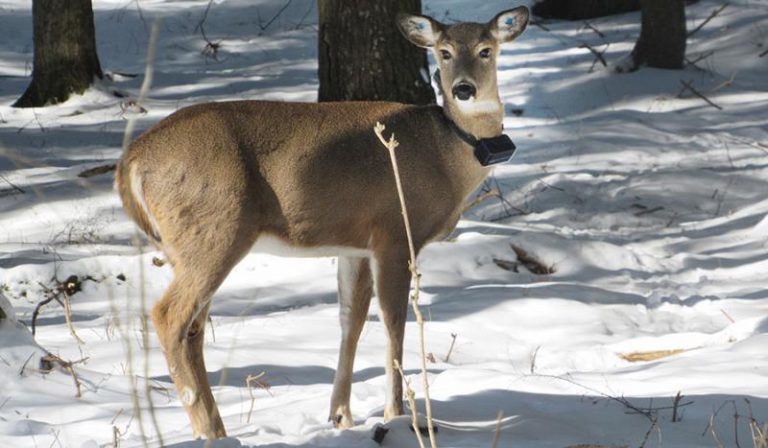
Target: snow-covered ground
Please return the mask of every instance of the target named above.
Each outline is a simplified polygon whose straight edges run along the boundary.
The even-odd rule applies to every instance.
[[[429,374],[440,447],[491,447],[500,410],[500,446],[751,447],[750,423],[768,421],[768,217],[768,56],[759,57],[768,47],[768,0],[743,0],[735,1],[689,40],[688,58],[713,53],[685,71],[644,70],[619,76],[602,67],[582,44],[589,44],[615,63],[630,50],[639,31],[639,13],[590,21],[605,37],[579,23],[555,22],[533,27],[502,52],[499,79],[507,113],[505,127],[520,149],[513,162],[497,167],[487,187],[500,191],[468,210],[451,239],[429,246],[420,256],[427,345],[434,358]],[[98,48],[106,72],[128,74],[57,107],[20,110],[9,107],[28,85],[32,56],[30,4],[25,0],[0,1],[0,299],[8,301],[27,328],[48,287],[73,275],[83,278],[82,291],[71,296],[73,327],[83,344],[76,343],[56,302],[41,308],[34,341],[20,322],[0,325],[0,447],[139,447],[145,432],[152,445],[202,447],[204,442],[191,440],[188,420],[173,390],[154,331],[144,334],[140,317],[170,282],[170,269],[152,265],[153,252],[125,216],[112,189],[112,173],[83,179],[76,176],[85,169],[116,162],[128,117],[137,118],[137,133],[183,105],[241,97],[313,102],[317,93],[315,0],[295,0],[268,25],[286,3],[282,0],[231,0],[213,3],[204,27],[209,38],[221,44],[215,59],[201,54],[205,46],[198,29],[207,0],[94,0]],[[374,304],[360,343],[351,398],[357,427],[340,432],[326,421],[339,337],[333,259],[287,259],[252,253],[235,269],[216,296],[206,347],[207,366],[230,438],[213,446],[306,447],[373,447],[371,427],[382,420],[385,335]],[[427,0],[424,11],[442,20],[486,20],[510,3]],[[133,102],[141,83],[150,26],[161,17],[154,82],[143,114]],[[74,364],[83,393],[78,399],[72,376],[58,368],[46,375],[39,371],[40,347]],[[408,321],[404,367],[420,398],[415,323]],[[417,446],[406,419],[393,421],[383,447]],[[702,22],[721,2],[704,0],[688,8],[689,30]],[[556,272],[538,276],[519,265],[514,245]],[[678,99],[683,79],[723,108],[719,110],[690,94]],[[263,372],[270,389],[246,387],[246,377]],[[666,351],[673,355],[635,362],[625,359],[631,354]],[[679,391],[683,396],[673,422],[673,403]],[[146,394],[154,403],[154,425]]]

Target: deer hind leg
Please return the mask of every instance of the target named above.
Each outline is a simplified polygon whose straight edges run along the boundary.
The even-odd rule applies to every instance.
[[[230,234],[226,232],[206,234],[202,239],[193,232],[176,235],[176,240],[167,242],[171,247],[183,249],[170,252],[175,253],[174,278],[161,299],[152,309],[152,318],[165,355],[171,377],[176,387],[179,398],[189,416],[194,436],[212,439],[226,437],[226,432],[210,387],[203,355],[205,326],[213,295],[233,267],[248,252],[250,236],[241,232]]]
[[[199,285],[199,280],[191,279],[177,268],[175,278],[166,291],[163,297],[152,309],[152,318],[165,355],[171,377],[176,387],[178,396],[190,418],[194,437],[205,437],[211,439],[226,437],[226,432],[210,388],[203,356],[204,330],[210,304],[210,299],[216,287]]]
[[[395,361],[402,366],[404,332],[407,315],[408,298],[411,276],[408,266],[408,256],[393,255],[395,256],[378,255],[373,263],[374,278],[382,316],[388,335],[388,348],[386,354],[385,366],[387,379],[387,385],[384,418],[388,420],[403,413],[403,389],[402,378],[395,366]]]
[[[360,334],[362,330],[370,303],[372,292],[372,281],[369,258],[339,257],[338,266],[338,281],[340,313],[340,322],[342,331],[338,365],[335,376],[329,419],[337,428],[348,428],[354,425],[349,404],[354,360]]]

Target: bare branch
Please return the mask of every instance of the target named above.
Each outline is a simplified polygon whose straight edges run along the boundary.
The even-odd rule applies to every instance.
[[[432,416],[431,402],[429,392],[429,383],[426,362],[426,353],[424,337],[424,320],[418,304],[420,288],[420,281],[421,275],[418,271],[414,243],[401,180],[395,150],[399,144],[396,140],[393,132],[388,142],[382,134],[386,127],[378,121],[374,127],[374,131],[381,142],[388,150],[393,170],[406,232],[410,255],[409,268],[414,286],[414,292],[411,298],[412,307],[418,326],[419,332],[420,357],[426,410],[427,426],[431,448],[437,448],[435,433]]]
[[[586,48],[595,56],[595,60],[600,62],[604,67],[607,67],[607,63],[603,55],[607,49],[608,45],[603,51],[598,51],[588,44],[583,42],[578,48]],[[591,71],[594,66],[596,62],[593,62],[592,68],[589,70]]]
[[[292,2],[292,0],[288,0],[284,6],[268,21],[267,21],[266,25],[262,25],[261,23],[261,19],[259,15],[258,8],[257,11],[257,15],[259,22],[258,26],[260,27],[261,31],[265,31],[283,12],[287,9]]]
[[[492,448],[497,448],[500,438],[501,428],[501,424],[503,416],[503,411],[499,409],[497,416],[496,426],[493,444],[492,443]]]
[[[710,21],[725,9],[730,3],[725,3],[717,9],[712,12],[706,19],[693,30],[687,34],[687,38],[691,37],[700,30]]]
[[[680,82],[684,87],[680,94],[686,90],[689,91],[706,102],[711,106],[721,111],[723,108],[713,102],[703,94],[693,87],[690,83],[680,79]]]
[[[456,333],[451,333],[452,341],[448,351],[445,357],[444,358],[444,362],[448,362],[450,358],[450,356],[452,352],[456,341],[457,335]]]
[[[605,34],[603,33],[595,27],[589,22],[588,21],[584,21],[584,24],[586,28],[591,30],[596,33],[599,37],[604,38],[605,38]]]

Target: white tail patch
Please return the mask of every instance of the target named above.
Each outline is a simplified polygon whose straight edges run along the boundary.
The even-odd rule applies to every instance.
[[[136,171],[136,167],[132,166],[130,170],[130,180],[131,192],[135,202],[147,218],[147,220],[151,227],[151,236],[160,241],[160,236],[157,223],[154,217],[150,211],[147,205],[143,190],[143,180]]]

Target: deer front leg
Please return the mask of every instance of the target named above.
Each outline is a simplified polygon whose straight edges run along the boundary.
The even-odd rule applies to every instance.
[[[358,340],[363,327],[369,306],[372,293],[372,281],[369,258],[338,257],[338,293],[340,309],[341,339],[338,364],[334,380],[329,419],[339,428],[348,428],[354,425],[349,404],[354,361]]]
[[[403,414],[403,391],[402,378],[395,366],[395,361],[402,366],[404,331],[407,317],[408,295],[410,288],[411,275],[408,266],[408,255],[378,255],[373,266],[376,289],[382,316],[387,332],[389,340],[385,363],[387,382],[386,399],[384,413],[385,421]]]
[[[210,439],[226,437],[226,432],[210,388],[203,356],[204,330],[209,307],[209,299],[212,292],[190,291],[190,283],[179,282],[178,276],[167,289],[161,301],[156,304],[152,311],[152,318],[166,358],[171,377],[176,387],[178,396],[190,418],[194,438],[203,436]]]

